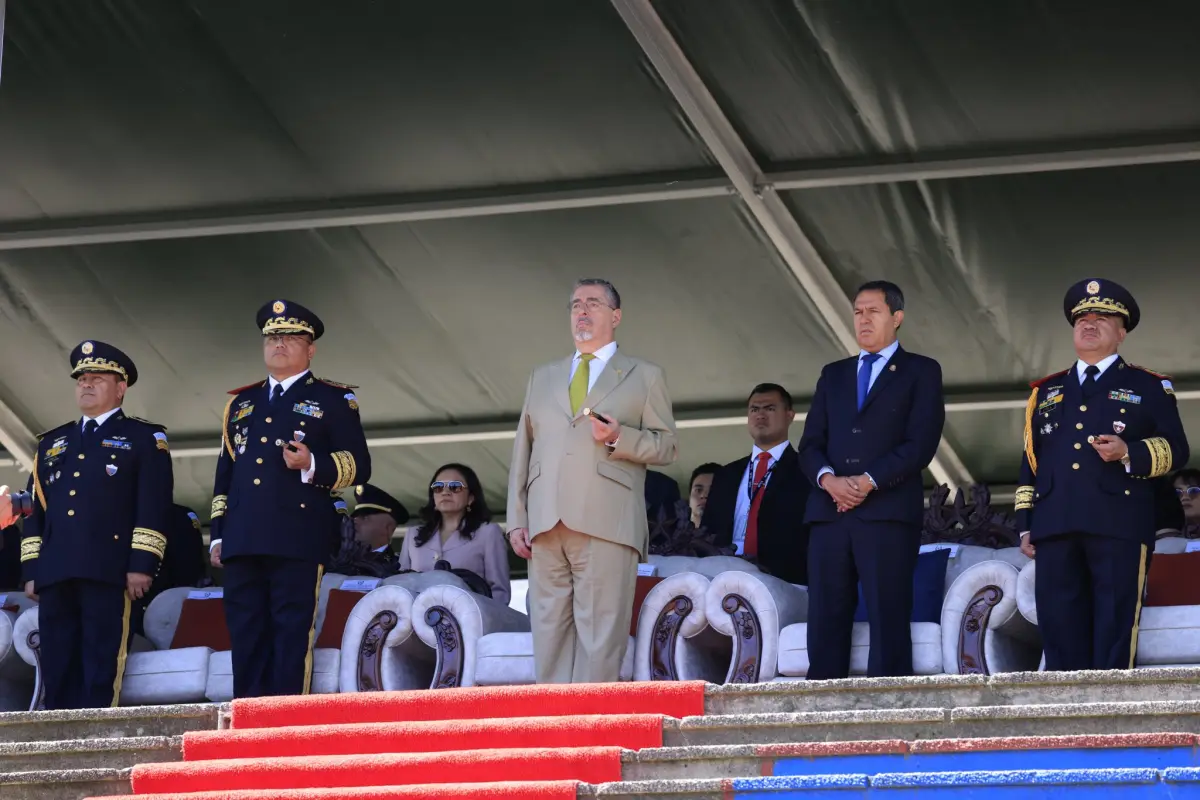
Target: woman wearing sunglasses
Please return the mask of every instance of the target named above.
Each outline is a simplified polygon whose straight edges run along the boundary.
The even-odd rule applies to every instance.
[[[1192,468],[1184,468],[1175,473],[1173,481],[1175,491],[1183,510],[1185,519],[1184,536],[1188,538],[1200,538],[1200,470]]]
[[[422,523],[405,537],[400,554],[400,568],[431,572],[439,560],[446,560],[452,569],[466,569],[482,577],[491,588],[492,598],[507,605],[511,596],[510,577],[504,533],[498,525],[492,522],[479,479],[472,468],[452,462],[441,467],[435,473],[429,488],[427,503],[418,511]]]

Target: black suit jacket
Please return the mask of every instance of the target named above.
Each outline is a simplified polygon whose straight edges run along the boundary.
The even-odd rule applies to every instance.
[[[772,574],[791,583],[807,585],[807,562],[808,528],[804,521],[805,507],[811,487],[801,474],[797,451],[789,443],[774,468],[765,489],[758,517],[758,563]],[[737,495],[750,460],[750,455],[726,465],[714,476],[701,526],[714,536],[714,544],[725,547],[732,544]]]
[[[871,388],[861,411],[857,408],[858,356],[831,363],[822,370],[800,444],[800,460],[805,477],[815,485],[819,471],[828,465],[838,477],[869,473],[878,486],[861,505],[847,513],[864,521],[892,521],[921,525],[924,507],[923,472],[935,456],[942,434],[945,415],[941,367],[935,360],[898,348]],[[809,495],[806,517],[807,522],[832,522],[840,515],[830,494],[818,489]]]

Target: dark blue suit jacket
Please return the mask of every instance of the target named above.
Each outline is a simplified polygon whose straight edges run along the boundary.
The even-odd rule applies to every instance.
[[[370,459],[353,388],[309,375],[299,379],[271,406],[267,380],[235,391],[225,410],[223,442],[216,470],[211,529],[212,539],[221,539],[222,561],[241,556],[276,556],[324,564],[337,546],[340,519],[330,493],[370,480]],[[303,483],[300,470],[287,469],[279,442],[292,441],[297,431],[304,433],[303,443],[309,447],[317,463],[312,484]]]
[[[875,382],[860,412],[857,407],[857,356],[826,365],[819,379],[799,447],[802,472],[815,485],[819,470],[828,465],[838,477],[869,473],[879,487],[848,515],[867,521],[893,521],[920,525],[924,510],[923,471],[934,457],[941,438],[945,417],[941,367],[935,360],[898,348]],[[806,523],[831,522],[840,516],[829,493],[820,490],[810,493],[806,510]]]
[[[34,493],[33,514],[24,523],[21,553],[25,581],[34,580],[37,591],[63,581],[85,579],[125,587],[128,572],[156,575],[168,542],[167,535],[173,490],[173,471],[164,427],[128,416],[119,410],[85,440],[78,420],[41,434],[29,486]]]
[[[1085,399],[1075,367],[1036,382],[1027,408],[1025,446],[1015,504],[1020,532],[1030,531],[1032,542],[1075,531],[1154,545],[1163,488],[1159,480],[1188,461],[1190,450],[1171,385],[1166,377],[1129,364],[1119,358],[1099,377],[1094,393]],[[1131,462],[1128,473],[1120,462],[1104,462],[1087,441],[1088,435],[1119,435],[1128,445]]]

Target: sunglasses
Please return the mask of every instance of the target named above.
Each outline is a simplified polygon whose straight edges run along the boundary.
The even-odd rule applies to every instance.
[[[431,484],[430,489],[436,494],[447,492],[454,494],[459,493],[465,489],[465,483],[456,480],[447,482],[441,481],[437,481]]]
[[[1200,486],[1191,486],[1183,488],[1176,487],[1175,491],[1181,498],[1186,496],[1195,497],[1200,496]]]

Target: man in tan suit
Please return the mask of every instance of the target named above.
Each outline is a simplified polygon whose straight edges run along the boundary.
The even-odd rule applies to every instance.
[[[570,302],[571,329],[577,350],[572,357],[535,368],[531,376],[517,432],[510,472],[507,516],[510,543],[518,555],[531,560],[529,595],[538,683],[616,682],[627,644],[639,558],[644,558],[649,540],[644,488],[647,465],[667,465],[677,459],[677,436],[663,369],[619,352],[613,335],[621,320],[620,296],[609,282],[595,278],[578,281]]]

